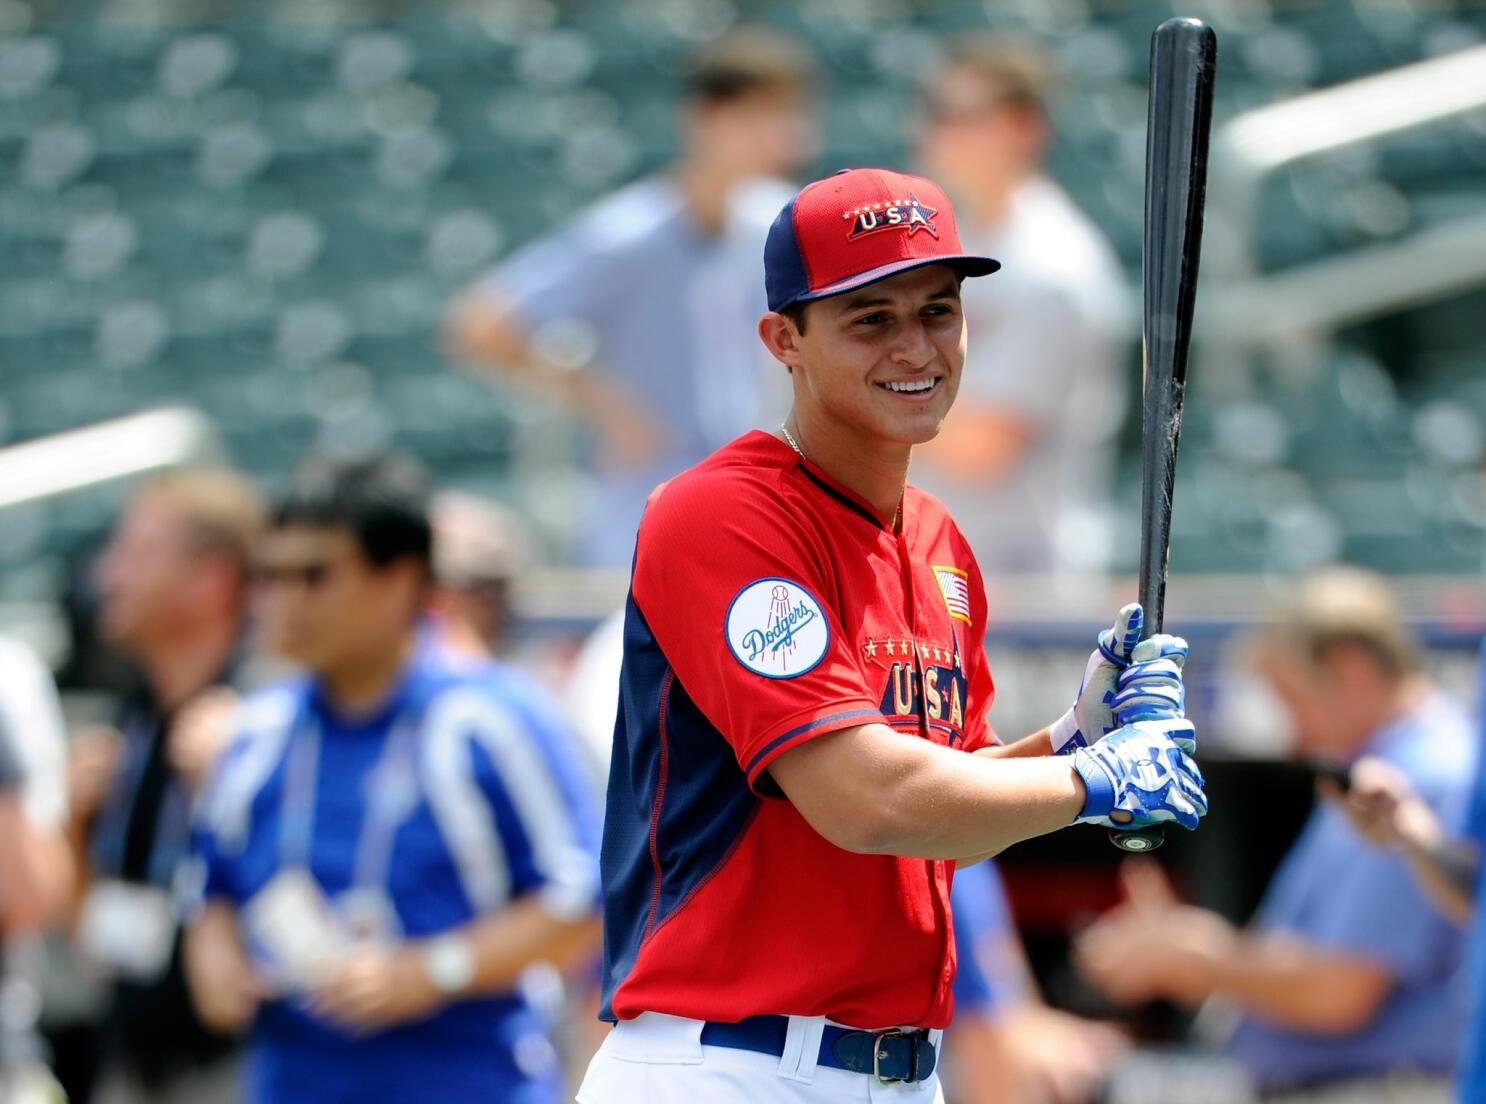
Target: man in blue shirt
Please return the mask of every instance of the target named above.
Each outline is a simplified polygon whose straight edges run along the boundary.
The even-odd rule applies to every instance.
[[[1080,947],[1081,966],[1114,998],[1133,1002],[1160,996],[1192,1006],[1219,995],[1243,1011],[1228,1049],[1266,1092],[1320,1085],[1404,1076],[1426,1079],[1421,1099],[1444,1099],[1444,1078],[1455,1064],[1465,1012],[1461,933],[1432,909],[1401,857],[1371,848],[1335,800],[1319,804],[1273,879],[1251,930],[1240,932],[1215,914],[1180,905],[1155,868],[1130,870],[1127,879],[1129,902],[1090,931]],[[1312,578],[1265,639],[1263,671],[1293,717],[1299,752],[1308,757],[1345,765],[1367,755],[1391,765],[1444,823],[1459,822],[1476,761],[1475,735],[1461,710],[1422,678],[1419,652],[1384,581],[1360,570],[1335,569]],[[1144,949],[1139,956],[1128,953],[1133,941]]]
[[[200,900],[186,948],[192,992],[205,1019],[222,1029],[250,1030],[246,1096],[254,1104],[476,1100],[542,1104],[559,1099],[561,1075],[542,1021],[516,989],[521,972],[537,961],[563,961],[591,946],[597,891],[597,824],[581,778],[543,728],[553,722],[483,667],[456,661],[420,635],[419,618],[429,574],[430,528],[422,482],[408,465],[385,460],[309,468],[280,507],[260,557],[264,643],[305,668],[307,675],[248,699],[241,708],[236,739],[217,769],[199,814]]]
[[[574,516],[578,558],[594,566],[628,567],[644,502],[654,488],[750,428],[780,420],[787,405],[782,392],[768,390],[782,378],[756,338],[757,320],[765,311],[760,262],[768,227],[795,190],[785,183],[809,159],[814,142],[810,97],[816,64],[802,43],[787,34],[762,28],[739,28],[723,36],[689,67],[680,118],[680,151],[673,165],[623,187],[507,257],[465,291],[451,311],[447,331],[452,352],[567,408],[593,435],[593,453],[584,467],[595,482],[589,504]]]
[[[1354,765],[1345,807],[1355,826],[1377,844],[1406,858],[1419,884],[1442,914],[1467,931],[1480,912],[1486,883],[1480,876],[1482,851],[1486,848],[1486,757],[1478,765],[1463,826],[1452,824],[1436,812],[1406,774],[1384,759],[1366,758]],[[1457,1072],[1456,1099],[1462,1104],[1486,1104],[1486,946],[1475,933],[1469,955],[1468,1002],[1463,1051]],[[1486,687],[1486,648],[1482,648],[1481,684]]]

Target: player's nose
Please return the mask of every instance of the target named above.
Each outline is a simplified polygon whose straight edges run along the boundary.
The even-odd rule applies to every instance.
[[[913,370],[918,370],[928,366],[934,359],[936,350],[925,325],[921,320],[916,319],[899,328],[897,339],[890,350],[889,358],[894,365]]]

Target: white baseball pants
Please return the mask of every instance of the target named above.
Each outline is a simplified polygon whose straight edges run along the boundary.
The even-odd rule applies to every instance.
[[[790,1017],[784,1055],[778,1058],[756,1052],[701,1044],[702,1021],[654,1013],[646,1013],[615,1026],[593,1058],[576,1098],[578,1104],[818,1104],[945,1104],[937,1074],[913,1084],[879,1082],[874,1076],[816,1065],[825,1018]],[[942,1032],[932,1031],[930,1039],[938,1049]]]

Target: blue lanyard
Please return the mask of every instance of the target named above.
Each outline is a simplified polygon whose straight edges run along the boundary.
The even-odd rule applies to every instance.
[[[353,863],[353,888],[360,890],[386,885],[395,833],[418,798],[413,759],[415,727],[409,710],[396,716],[386,737],[383,751],[367,777],[370,786]],[[278,848],[282,868],[298,867],[309,873],[323,732],[306,704],[293,728],[287,752]]]

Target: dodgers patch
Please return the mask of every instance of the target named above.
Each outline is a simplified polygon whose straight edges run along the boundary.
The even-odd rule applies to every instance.
[[[830,641],[829,625],[819,601],[799,584],[786,579],[771,577],[753,581],[740,590],[729,606],[725,621],[725,633],[729,648],[740,664],[759,675],[779,679],[798,677],[813,669],[824,657]]]

